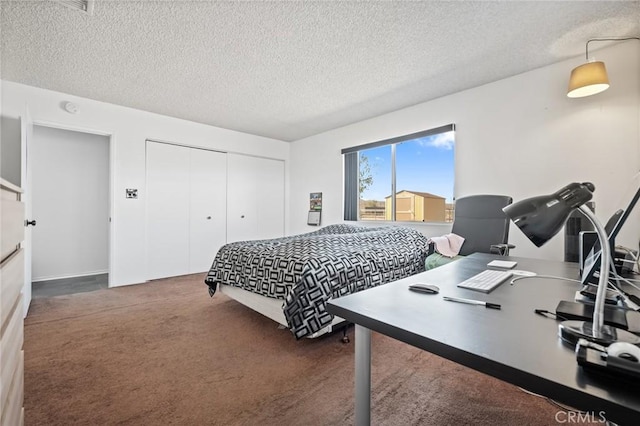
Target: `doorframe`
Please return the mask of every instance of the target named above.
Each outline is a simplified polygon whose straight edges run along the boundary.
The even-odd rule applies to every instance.
[[[108,231],[108,260],[107,258],[108,287],[112,288],[114,264],[113,264],[115,257],[115,242],[113,228],[113,223],[115,196],[114,188],[115,186],[115,165],[116,151],[115,147],[116,133],[102,130],[53,122],[42,120],[32,120],[32,126],[37,126],[70,131],[107,137],[108,149],[109,153],[108,178],[108,198],[109,202],[108,211],[109,218]],[[23,189],[26,191],[31,191],[31,187]],[[27,169],[30,163],[27,159]],[[33,183],[28,181],[29,186]],[[29,145],[29,140],[26,144]],[[29,265],[30,269],[33,266]]]

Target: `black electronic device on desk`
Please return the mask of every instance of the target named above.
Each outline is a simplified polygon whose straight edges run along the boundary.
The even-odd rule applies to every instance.
[[[585,285],[576,295],[576,301],[581,301],[592,305],[595,301],[597,293],[597,286],[593,285]],[[612,305],[617,305],[620,299],[620,294],[613,290],[607,289],[605,297],[605,303]]]
[[[578,364],[582,366],[585,370],[625,377],[633,379],[640,379],[640,347],[629,343],[623,342],[614,343],[607,347],[598,344],[584,339],[579,339],[576,348],[576,353]]]
[[[607,234],[609,244],[613,252],[615,252],[615,240],[631,213],[637,203],[640,199],[640,187],[633,196],[626,208],[616,211],[610,218],[605,226],[605,230]],[[596,241],[591,250],[584,260],[584,267],[582,271],[581,282],[585,285],[594,280],[594,276],[599,273],[601,252],[600,244]]]
[[[556,308],[556,315],[561,318],[567,320],[588,320],[593,318],[594,305],[577,302],[565,301],[560,301]],[[621,328],[624,330],[628,330],[628,325],[626,315],[626,310],[621,308],[608,305],[605,305],[604,314],[604,322],[605,324]]]

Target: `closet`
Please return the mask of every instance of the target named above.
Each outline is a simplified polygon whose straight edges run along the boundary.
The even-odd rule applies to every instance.
[[[227,242],[283,237],[284,233],[284,161],[228,153],[224,153],[157,142],[147,141],[146,151],[147,187],[147,278],[154,279],[208,271],[218,249]]]
[[[218,152],[147,141],[147,150],[147,271],[148,279],[153,279],[208,271],[216,251],[226,242],[226,154]]]

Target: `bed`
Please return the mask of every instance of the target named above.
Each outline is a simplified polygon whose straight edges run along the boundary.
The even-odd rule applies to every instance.
[[[212,298],[218,290],[257,311],[273,319],[290,330],[297,339],[316,336],[330,330],[341,319],[332,317],[325,309],[326,302],[331,299],[390,282],[424,271],[424,262],[428,252],[427,238],[416,230],[401,226],[370,227],[342,224],[330,225],[313,232],[275,239],[235,242],[224,245],[217,253],[205,280]]]

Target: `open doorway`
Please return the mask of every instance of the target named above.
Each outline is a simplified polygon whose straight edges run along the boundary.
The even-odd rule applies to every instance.
[[[31,219],[36,221],[36,226],[32,228],[32,297],[37,298],[97,290],[108,287],[109,259],[110,182],[110,136],[101,135],[38,125],[34,125],[28,160],[31,171],[32,215]]]

